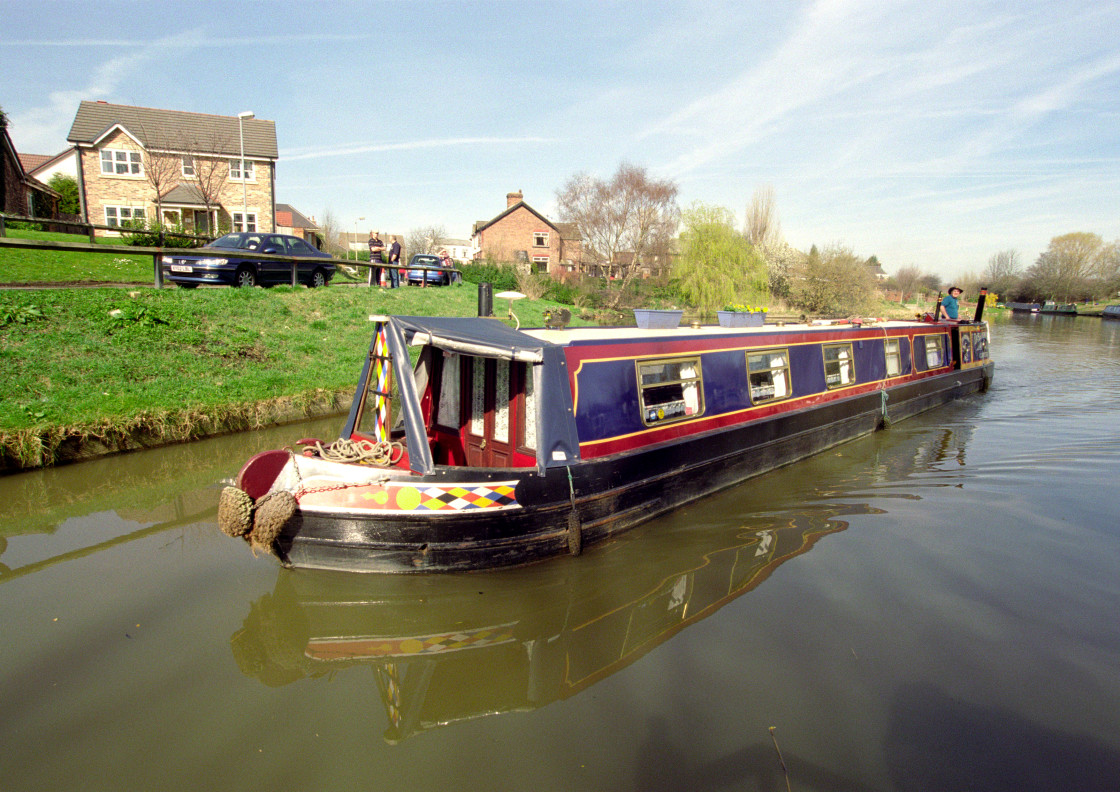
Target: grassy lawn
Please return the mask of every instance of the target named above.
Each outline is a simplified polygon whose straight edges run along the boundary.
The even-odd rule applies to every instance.
[[[131,255],[117,251],[100,253],[0,248],[0,283],[18,284],[39,283],[118,282],[152,284],[154,280],[154,267],[151,255],[139,254]],[[10,239],[24,239],[89,244],[86,235],[8,229],[6,236]],[[122,245],[121,240],[98,237],[95,244]]]
[[[195,290],[102,288],[0,291],[0,356],[4,385],[0,392],[0,455],[25,459],[37,443],[49,458],[52,444],[65,435],[92,436],[140,426],[153,427],[173,438],[189,437],[200,419],[233,415],[261,401],[283,397],[306,400],[353,387],[374,328],[367,318],[372,314],[471,316],[477,314],[477,287],[468,283],[444,288],[383,290],[336,285],[321,289],[282,287],[263,289],[204,288]],[[515,308],[524,326],[543,326],[543,311],[556,304],[524,299]],[[495,313],[502,316],[507,306],[495,304]]]

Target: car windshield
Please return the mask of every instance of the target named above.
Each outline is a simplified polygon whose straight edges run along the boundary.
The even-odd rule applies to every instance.
[[[227,234],[207,244],[203,247],[209,247],[229,249],[239,249],[256,250],[261,247],[263,239],[262,235],[254,233],[245,233],[238,232]]]
[[[434,266],[438,265],[439,261],[437,257],[428,255],[418,255],[412,259],[412,264],[415,266]]]

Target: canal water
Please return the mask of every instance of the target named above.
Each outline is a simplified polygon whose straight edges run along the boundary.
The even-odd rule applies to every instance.
[[[522,790],[1120,790],[1120,323],[1085,318],[997,316],[991,335],[997,375],[991,390],[693,504],[581,556],[495,573],[425,577],[347,576],[284,570],[216,530],[217,493],[249,454],[308,436],[331,437],[336,420],[230,437],[0,479],[0,788],[7,790]]]

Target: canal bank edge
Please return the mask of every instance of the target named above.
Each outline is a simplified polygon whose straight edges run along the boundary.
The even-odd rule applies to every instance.
[[[181,411],[157,415],[143,414],[115,423],[107,421],[90,425],[64,427],[58,426],[38,427],[22,430],[0,431],[0,475],[94,459],[103,456],[176,444],[216,436],[282,425],[311,419],[341,415],[349,409],[353,394],[352,387],[335,391],[322,390],[297,396],[286,396],[222,408],[220,413]]]

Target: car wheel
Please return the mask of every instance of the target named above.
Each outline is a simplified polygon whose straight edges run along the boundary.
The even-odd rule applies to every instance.
[[[320,287],[324,287],[328,285],[328,282],[325,273],[322,269],[316,269],[312,274],[309,286],[312,288]]]
[[[242,268],[237,271],[235,278],[235,287],[251,287],[256,285],[256,278],[254,272],[248,268]]]

